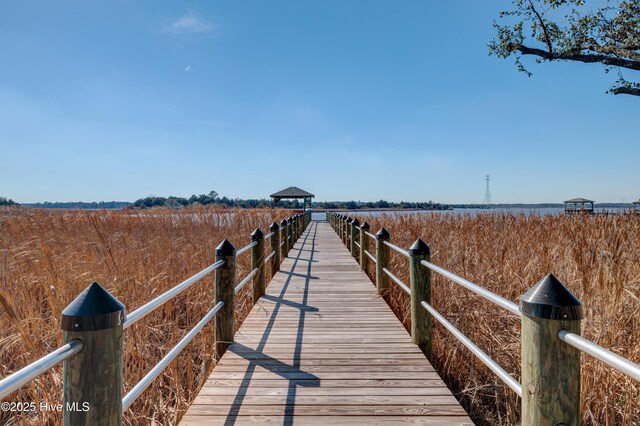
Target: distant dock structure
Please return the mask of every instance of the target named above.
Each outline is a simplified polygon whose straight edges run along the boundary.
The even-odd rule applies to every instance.
[[[570,214],[582,213],[593,214],[595,211],[594,207],[595,201],[583,198],[576,198],[564,201],[565,209],[564,208],[565,213]]]
[[[636,201],[635,201],[632,203],[633,207],[633,211],[636,213],[640,214],[640,199]]]
[[[312,199],[316,196],[297,187],[292,186],[272,194],[270,196],[273,200],[274,207],[276,207],[278,203],[281,199],[303,199],[303,212],[307,210],[307,206],[311,206]]]

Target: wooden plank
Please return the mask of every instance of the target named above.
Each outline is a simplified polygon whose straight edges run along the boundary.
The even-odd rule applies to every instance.
[[[384,392],[384,388],[400,388],[409,389],[413,388],[444,387],[441,379],[438,377],[433,379],[417,379],[413,378],[407,379],[355,379],[351,378],[345,379],[323,379],[321,386],[331,388],[347,388],[351,387],[360,388],[376,387]],[[239,387],[245,387],[270,388],[275,387],[280,388],[289,381],[281,378],[261,380],[253,380],[250,378],[239,380],[228,380],[216,378],[208,378],[206,388],[231,387],[235,389]],[[306,383],[302,380],[296,381],[301,384],[300,388],[304,387],[313,388],[310,386],[302,386]]]
[[[435,394],[426,396],[408,395],[367,395],[363,393],[346,398],[342,396],[326,395],[299,395],[293,386],[288,392],[282,395],[247,395],[242,392],[231,395],[210,395],[200,392],[198,402],[194,405],[204,405],[227,406],[234,405],[238,395],[242,398],[241,404],[244,406],[249,405],[265,405],[274,406],[291,404],[294,400],[296,405],[329,406],[333,407],[360,405],[366,406],[381,405],[428,406],[459,405],[456,399],[450,394]]]
[[[287,411],[294,412],[296,416],[380,416],[449,416],[460,416],[466,414],[456,400],[455,404],[411,405],[350,405],[338,406],[316,405],[296,405],[290,408],[285,405],[234,405],[222,408],[218,405],[194,404],[189,408],[188,415],[225,415],[250,415],[264,415],[268,416],[285,415]]]
[[[296,398],[300,396],[327,396],[336,397],[353,396],[355,397],[364,395],[373,396],[418,396],[441,395],[450,395],[448,389],[442,387],[436,382],[436,386],[430,387],[424,386],[398,389],[377,387],[331,387],[327,386],[317,387],[308,387],[298,386],[296,389]],[[211,396],[222,395],[226,396],[242,394],[242,395],[259,397],[264,396],[285,396],[289,395],[290,391],[288,387],[282,387],[280,382],[279,387],[259,387],[256,385],[241,387],[207,386],[203,388],[199,395],[206,395]],[[415,398],[412,403],[416,402]]]
[[[431,426],[468,426],[474,424],[465,416],[431,416],[427,417],[415,416],[390,416],[368,417],[364,421],[362,417],[354,416],[332,416],[329,423],[326,416],[307,416],[303,417],[285,416],[267,416],[263,415],[249,416],[225,416],[192,416],[186,417],[182,420],[181,425],[188,426],[218,425],[229,424],[239,425],[272,424],[276,424],[280,425],[285,424],[312,425],[369,425],[373,426],[384,425],[411,424],[427,424]]]
[[[365,425],[411,423],[426,423],[434,425],[468,425],[473,424],[417,346],[411,343],[411,337],[377,292],[376,288],[344,247],[339,238],[326,223],[312,222],[275,274],[267,289],[234,337],[235,342],[229,347],[182,420],[182,425],[271,423],[288,424],[361,424]]]

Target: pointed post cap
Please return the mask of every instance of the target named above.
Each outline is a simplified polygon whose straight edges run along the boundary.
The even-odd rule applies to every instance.
[[[361,229],[366,231],[370,229],[370,225],[366,221],[361,225]]]
[[[381,227],[379,231],[375,234],[377,239],[386,238],[390,238],[390,235],[388,231],[383,227]]]
[[[359,227],[360,223],[358,219],[356,218],[354,218],[351,223],[352,223],[352,225],[357,227],[358,225]]]
[[[346,222],[350,224],[353,220],[351,217],[348,217],[346,221]]]
[[[91,331],[114,328],[118,326],[122,326],[126,320],[126,313],[125,306],[105,289],[96,282],[93,282],[64,309],[62,313],[61,326],[62,330],[69,331]]]
[[[236,251],[235,247],[229,240],[225,239],[216,247],[215,251],[215,255],[218,256],[231,256],[235,255]]]
[[[584,316],[582,304],[555,276],[549,274],[520,297],[520,311],[525,315],[529,317],[553,320],[581,320]]]
[[[279,225],[275,222],[273,222],[269,227],[269,231],[274,232],[279,230],[280,229]]]
[[[408,249],[408,253],[413,256],[419,256],[430,255],[430,248],[424,241],[419,238],[411,245],[412,246]]]
[[[259,229],[261,228],[256,228],[251,235],[251,240],[254,241],[262,239],[264,239],[264,233]]]
[[[280,225],[284,227],[285,226],[287,225],[287,221],[288,220],[284,219],[280,222]]]

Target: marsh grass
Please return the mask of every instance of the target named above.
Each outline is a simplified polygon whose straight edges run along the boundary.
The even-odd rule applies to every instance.
[[[286,210],[238,210],[196,208],[183,210],[155,209],[144,211],[61,211],[26,209],[0,209],[0,377],[4,377],[45,355],[63,343],[59,322],[62,310],[91,282],[97,281],[123,302],[130,312],[214,262],[214,248],[226,237],[238,248],[250,243],[250,233],[259,226],[266,234],[269,224],[290,215]],[[214,274],[210,274],[192,287],[165,304],[125,331],[123,364],[124,392],[129,390],[212,308]],[[213,322],[211,322],[132,406],[124,415],[125,425],[174,424],[184,412],[213,368]],[[11,401],[59,403],[62,399],[62,367],[57,367],[6,399]],[[9,413],[0,413],[0,424],[35,425],[61,425],[61,413],[39,411],[10,418]],[[246,286],[236,297],[236,327],[239,327],[251,308],[251,286]],[[242,279],[250,270],[250,255],[248,251],[237,258],[237,278]]]
[[[390,233],[392,243],[407,248],[419,237],[431,246],[432,262],[517,303],[520,296],[549,272],[555,275],[584,303],[586,316],[583,322],[583,336],[635,362],[640,362],[640,216],[629,213],[620,215],[568,216],[551,216],[500,214],[480,214],[476,216],[457,216],[448,214],[394,215],[358,217],[369,222],[373,234],[383,225]],[[434,328],[433,364],[478,424],[516,424],[519,420],[519,398],[441,326],[437,323]],[[513,376],[520,380],[520,322],[518,318],[433,272],[433,305]],[[589,425],[640,425],[640,384],[587,355],[582,354],[582,423]],[[390,304],[407,329],[410,324],[409,297],[392,284]],[[405,282],[409,282],[407,259],[392,251],[390,270]],[[375,254],[375,244],[368,238],[368,250]],[[370,266],[368,273],[373,279],[375,272]]]

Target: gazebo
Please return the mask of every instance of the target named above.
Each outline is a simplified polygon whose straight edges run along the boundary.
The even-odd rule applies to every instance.
[[[565,213],[573,214],[582,212],[592,214],[590,213],[594,213],[594,201],[583,198],[576,198],[564,201],[565,207]]]
[[[640,199],[637,201],[635,201],[632,203],[633,207],[633,211],[637,213],[640,213]]]
[[[275,193],[270,196],[273,200],[274,204],[274,208],[281,199],[303,199],[303,210],[306,211],[306,206],[311,204],[311,199],[315,197],[315,195],[301,189],[297,187],[292,186],[282,190]]]

